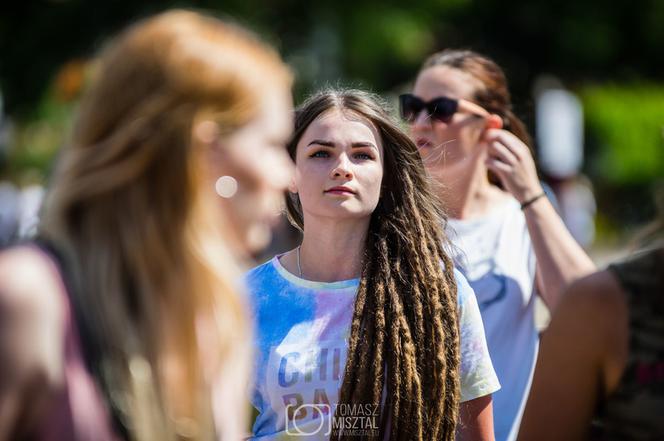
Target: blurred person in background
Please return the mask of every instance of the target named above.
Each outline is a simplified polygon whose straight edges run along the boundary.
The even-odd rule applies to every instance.
[[[245,306],[236,292],[241,261],[267,244],[272,212],[284,193],[292,167],[284,146],[292,131],[291,74],[275,52],[241,27],[194,12],[171,10],[135,24],[115,38],[101,53],[95,77],[81,104],[70,143],[63,153],[46,202],[37,240],[8,249],[0,257],[0,439],[111,440],[240,439],[246,429],[246,394],[250,369],[249,332]]]
[[[569,287],[543,336],[533,384],[519,435],[519,440],[624,440],[645,441],[664,439],[664,191],[659,191],[658,198],[659,217],[640,239],[641,248],[627,259],[575,282]]]
[[[594,264],[569,233],[542,189],[530,148],[531,141],[524,125],[514,114],[505,76],[501,68],[487,57],[471,51],[447,50],[432,55],[425,61],[417,77],[412,94],[401,95],[400,100],[402,117],[409,123],[412,139],[417,145],[428,172],[437,184],[437,196],[451,215],[446,228],[452,243],[458,247],[454,259],[476,293],[485,329],[490,354],[502,389],[494,394],[494,423],[497,441],[515,439],[521,413],[527,396],[538,349],[538,332],[534,322],[535,294],[539,295],[550,309],[555,309],[564,287],[572,281],[593,271]]]
[[[476,298],[462,275],[454,269],[443,230],[444,217],[431,190],[415,145],[389,116],[386,104],[366,92],[351,90],[327,90],[311,96],[296,112],[295,134],[287,148],[297,167],[287,200],[288,218],[304,233],[301,245],[252,270],[247,278],[256,317],[256,388],[252,401],[258,412],[252,440],[282,439],[290,433],[309,434],[308,439],[329,439],[325,432],[336,424],[346,431],[332,429],[332,439],[453,440],[457,431],[459,440],[492,440],[491,394],[499,388],[489,357]],[[372,422],[359,435],[342,423],[353,425],[358,421],[345,419],[346,414],[366,411]]]
[[[582,171],[584,151],[584,116],[581,100],[573,93],[565,89],[557,78],[543,74],[535,83],[537,149],[539,170],[546,176],[546,181],[551,185],[558,203],[554,205],[572,236],[584,249],[588,249],[592,244],[595,234],[595,224],[596,204],[592,184]]]
[[[17,238],[20,224],[19,220],[21,212],[20,209],[20,193],[10,180],[0,180],[0,249],[11,244]]]
[[[11,135],[11,125],[4,112],[4,103],[2,91],[0,89],[0,249],[11,243],[17,237],[20,223],[19,219],[21,214],[20,205],[20,192],[10,180],[8,174],[9,139]]]
[[[38,183],[33,183],[22,188],[18,188],[8,179],[6,180],[0,180],[0,249],[13,245],[17,240],[34,237],[38,226],[39,218],[39,214],[45,191],[42,185]]]

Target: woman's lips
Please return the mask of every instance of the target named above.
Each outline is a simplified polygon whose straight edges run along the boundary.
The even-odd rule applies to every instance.
[[[325,193],[340,195],[355,194],[355,192],[349,188],[347,187],[334,187],[327,190],[325,190]]]
[[[430,147],[432,145],[430,141],[425,138],[417,138],[416,140],[416,144],[418,148]]]

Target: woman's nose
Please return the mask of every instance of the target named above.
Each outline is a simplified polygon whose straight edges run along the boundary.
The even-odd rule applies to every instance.
[[[414,120],[411,124],[411,130],[425,130],[430,128],[431,123],[431,119],[427,113],[426,109],[422,109],[416,116]]]
[[[336,165],[332,171],[332,177],[344,177],[349,179],[352,178],[352,173],[350,167],[350,162],[348,158],[345,154],[341,154]]]

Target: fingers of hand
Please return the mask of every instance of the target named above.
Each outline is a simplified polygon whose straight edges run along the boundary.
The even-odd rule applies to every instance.
[[[484,139],[490,143],[494,141],[499,142],[512,152],[512,154],[520,160],[522,160],[527,157],[531,156],[530,150],[520,139],[510,132],[500,129],[488,129]]]
[[[503,144],[497,141],[494,141],[489,144],[488,150],[488,154],[491,158],[500,160],[501,161],[512,166],[514,166],[519,162],[519,158],[510,150]]]
[[[490,157],[486,159],[485,163],[488,169],[493,171],[502,177],[503,176],[508,175],[513,173],[513,167],[510,165],[498,159]]]

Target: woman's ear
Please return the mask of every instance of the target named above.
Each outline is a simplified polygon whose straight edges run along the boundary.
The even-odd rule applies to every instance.
[[[486,119],[486,128],[489,129],[502,129],[504,125],[502,119],[499,115],[495,114],[490,114]]]
[[[210,120],[202,120],[202,121],[195,123],[192,133],[193,136],[196,141],[206,144],[212,144],[218,140],[220,135],[220,130],[218,124]]]
[[[297,194],[298,192],[298,190],[295,181],[295,177],[293,176],[290,181],[288,185],[288,191],[293,194]]]

